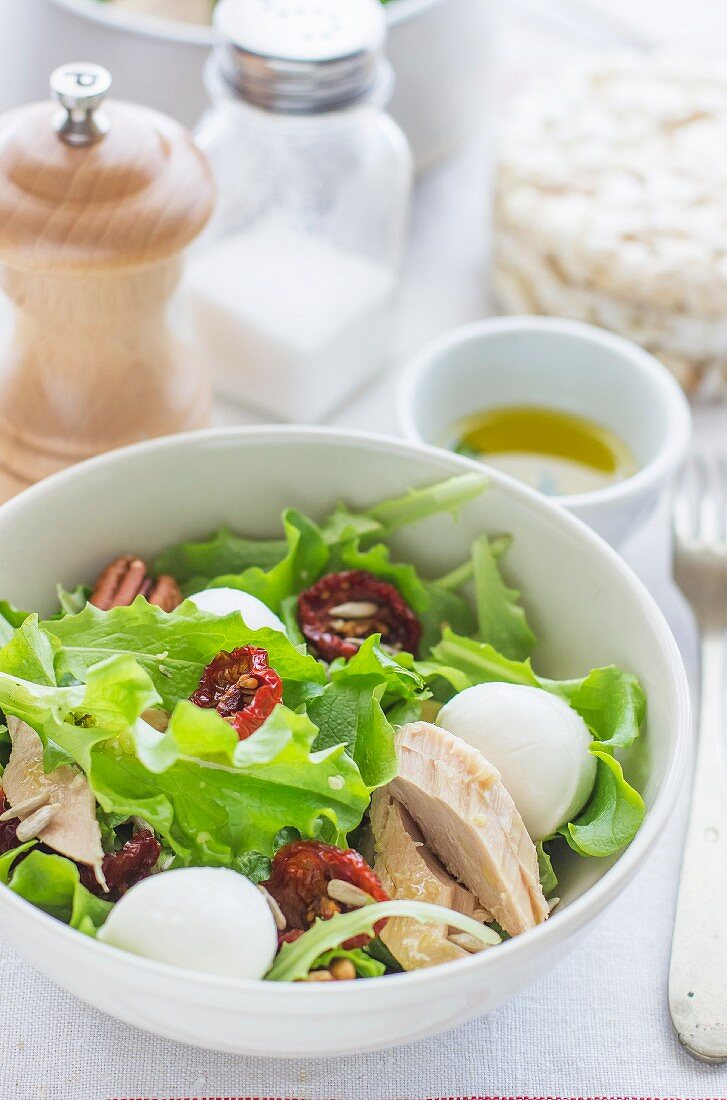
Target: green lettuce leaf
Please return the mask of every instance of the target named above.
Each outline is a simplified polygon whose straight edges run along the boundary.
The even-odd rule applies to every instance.
[[[402,899],[371,904],[347,913],[338,914],[328,920],[318,920],[293,943],[284,943],[265,978],[274,981],[293,981],[305,978],[318,958],[351,937],[361,934],[372,934],[374,924],[385,917],[404,916],[428,923],[448,925],[475,936],[486,948],[501,943],[501,937],[490,928],[458,912],[433,904]]]
[[[167,761],[154,754],[153,746],[128,746],[128,752],[116,739],[94,746],[87,774],[93,790],[104,811],[139,816],[148,822],[178,856],[180,864],[231,865],[242,855],[253,852],[268,857],[275,852],[279,830],[289,827],[305,838],[319,836],[343,844],[346,833],[358,825],[369,802],[368,791],[354,762],[348,757],[342,744],[319,752],[310,751],[318,732],[308,717],[278,706],[264,725],[249,739],[239,742],[230,726],[212,710],[203,710],[183,701],[173,713],[168,731],[160,736]],[[148,769],[136,752],[156,768],[167,762],[163,771]]]
[[[457,513],[464,504],[482,494],[488,488],[488,480],[483,474],[473,472],[455,476],[442,482],[419,489],[411,490],[402,496],[384,501],[367,509],[366,514],[378,523],[387,531],[393,530],[443,512]]]
[[[18,857],[33,848],[37,845],[37,840],[33,839],[14,848],[0,855],[0,884],[7,885],[11,872],[13,864]]]
[[[94,744],[127,730],[138,722],[140,714],[149,706],[158,703],[159,698],[149,677],[130,655],[120,655],[100,663],[88,671],[87,684],[68,687],[52,687],[18,679],[0,673],[0,706],[8,714],[14,715],[26,722],[38,732],[44,744],[44,766],[46,771],[51,771],[61,764],[76,761],[83,767]]]
[[[0,672],[25,680],[31,680],[38,684],[55,686],[57,682],[54,664],[54,646],[51,639],[46,633],[39,629],[38,616],[33,614],[27,617],[13,633],[10,639],[0,650]],[[56,644],[55,649],[60,647]]]
[[[195,578],[210,580],[225,573],[238,573],[255,566],[263,570],[269,570],[282,561],[289,549],[284,539],[265,540],[249,538],[235,533],[224,527],[205,540],[182,542],[168,549],[158,557],[154,565],[154,575],[171,574],[180,584]]]
[[[576,820],[563,826],[559,831],[566,839],[573,850],[583,856],[607,857],[616,853],[630,843],[641,825],[645,814],[645,807],[640,795],[626,781],[620,764],[612,755],[594,744],[590,748],[598,761],[595,785],[586,807]]]
[[[96,897],[80,883],[79,870],[73,862],[61,856],[32,851],[17,865],[8,882],[9,889],[52,916],[91,937],[95,936],[97,930],[105,921],[112,907],[111,903]]]
[[[254,565],[240,573],[217,576],[210,582],[210,587],[227,587],[239,589],[257,597],[270,608],[277,612],[284,600],[312,584],[323,572],[329,557],[329,551],[318,526],[297,511],[289,510],[284,513],[283,521],[288,549],[285,557],[268,571]]]
[[[357,765],[367,786],[372,789],[390,781],[396,775],[397,761],[394,745],[394,728],[384,712],[384,700],[387,695],[389,701],[414,698],[423,687],[422,680],[380,651],[378,634],[367,639],[353,658],[346,662],[335,662],[330,669],[331,679],[319,697],[309,702],[308,713],[320,731],[316,741],[317,749],[343,744]]]
[[[502,578],[496,557],[487,536],[483,535],[473,543],[472,555],[479,635],[481,640],[489,643],[505,656],[514,660],[523,660],[531,653],[536,643],[536,639],[527,622],[524,610],[518,603],[520,595],[519,591],[507,587]]]
[[[379,535],[383,533],[383,526],[368,514],[351,512],[345,505],[340,504],[327,518],[321,525],[321,532],[327,546],[334,548],[343,543],[355,540],[360,540]]]
[[[431,676],[435,673],[436,662],[445,668],[458,670],[468,678],[470,686],[478,683],[498,681],[537,687],[543,686],[532,669],[529,659],[523,661],[511,659],[498,652],[490,643],[477,641],[457,634],[452,629],[445,629],[441,641],[432,651],[433,663],[425,664]]]
[[[189,697],[198,685],[204,667],[221,651],[248,644],[262,647],[268,651],[270,662],[285,682],[288,698],[296,707],[300,702],[300,685],[325,683],[324,669],[314,658],[300,654],[284,635],[266,628],[255,631],[247,629],[239,612],[220,617],[198,610],[191,602],[185,602],[173,612],[167,613],[138,597],[130,607],[119,607],[107,612],[101,611],[89,604],[79,614],[43,624],[45,630],[60,641],[62,648],[55,659],[58,673],[68,673],[79,680],[85,680],[90,668],[110,655],[130,654],[149,675],[165,708],[171,710],[178,701]]]
[[[17,608],[12,604],[5,600],[0,600],[0,643],[4,643],[9,637],[12,632],[21,625],[31,612],[21,610]]]
[[[546,898],[552,895],[558,884],[558,880],[553,867],[551,857],[549,853],[546,849],[543,841],[538,841],[536,845],[540,881],[543,892]]]
[[[603,748],[629,748],[638,735],[646,714],[646,697],[637,679],[613,666],[596,669],[580,680],[558,682],[554,681],[542,681],[543,686],[560,695],[579,713]]]
[[[91,589],[88,585],[79,584],[71,591],[66,590],[58,583],[56,590],[60,608],[60,615],[75,614],[83,610],[91,594]]]
[[[385,964],[376,959],[360,948],[348,950],[338,947],[325,952],[319,956],[311,967],[311,970],[327,969],[331,963],[339,959],[347,959],[354,964],[358,978],[372,978],[382,976],[386,971]]]

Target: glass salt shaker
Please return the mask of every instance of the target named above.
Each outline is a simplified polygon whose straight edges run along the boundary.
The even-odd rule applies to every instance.
[[[199,126],[196,138],[211,162],[218,189],[218,208],[191,262],[187,282],[188,314],[222,392],[287,421],[320,420],[391,359],[397,293],[407,227],[412,169],[407,140],[385,110],[394,79],[384,56],[386,20],[381,0],[220,0],[214,13],[218,44],[208,61],[207,78],[213,104]]]

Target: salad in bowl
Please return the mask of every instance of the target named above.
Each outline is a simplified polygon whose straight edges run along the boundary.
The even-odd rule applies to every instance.
[[[456,473],[361,506],[347,500],[313,518],[299,503],[293,480],[278,534],[261,538],[252,521],[169,544],[152,558],[129,539],[94,573],[60,577],[57,607],[42,614],[6,599],[0,607],[0,887],[108,948],[199,974],[269,983],[362,983],[459,962],[493,950],[553,919],[561,866],[613,860],[635,838],[646,812],[638,785],[624,775],[622,761],[640,738],[647,698],[636,675],[612,662],[548,677],[531,656],[536,645],[527,592],[513,588],[509,563],[518,541],[508,529],[476,534],[462,559],[441,572],[421,549],[416,564],[399,548],[401,531],[426,543],[433,518],[455,541],[459,513],[489,496],[487,477],[455,459]]]

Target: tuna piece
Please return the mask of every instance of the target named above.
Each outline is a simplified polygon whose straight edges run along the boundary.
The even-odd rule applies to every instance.
[[[371,808],[371,824],[374,846],[374,870],[388,894],[393,898],[422,901],[447,907],[483,921],[489,919],[472,894],[453,879],[425,845],[420,830],[405,808],[394,800],[385,788],[374,792]],[[467,957],[468,952],[448,939],[449,927],[442,925],[427,925],[409,918],[390,918],[381,934],[382,941],[405,970],[412,970]]]
[[[504,786],[499,773],[481,753],[444,729],[424,722],[404,725],[397,733],[396,743],[399,766],[398,776],[388,785],[388,792],[405,806],[421,831],[427,845],[451,874],[475,896],[481,906],[512,936],[545,921],[549,911],[540,883],[536,850],[511,797]]]
[[[101,867],[104,855],[99,824],[96,815],[96,801],[83,772],[76,767],[64,765],[47,774],[43,768],[43,747],[39,736],[30,726],[13,716],[7,716],[7,723],[12,742],[12,751],[1,781],[8,802],[13,809],[18,808],[22,819],[20,829],[25,823],[40,840],[55,851],[77,862],[91,866],[100,884],[105,885]],[[31,824],[38,821],[38,828],[33,831]]]

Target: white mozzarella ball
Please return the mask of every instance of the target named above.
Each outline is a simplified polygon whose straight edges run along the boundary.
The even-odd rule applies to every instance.
[[[185,868],[158,873],[133,886],[116,904],[97,936],[103,942],[143,957],[194,971],[247,979],[261,979],[271,965],[277,950],[277,930],[271,910],[261,891],[244,876],[226,868]]]
[[[580,715],[561,698],[534,687],[495,682],[476,685],[461,692],[443,707],[438,716],[438,724],[480,751],[498,770],[532,838],[537,841],[553,834],[560,826],[574,817],[587,801],[595,781],[596,759],[589,751],[592,736]]]
[[[256,597],[243,591],[226,587],[208,589],[187,597],[201,610],[216,615],[223,616],[239,610],[247,627],[254,631],[265,627],[285,634],[285,626],[275,613]]]

